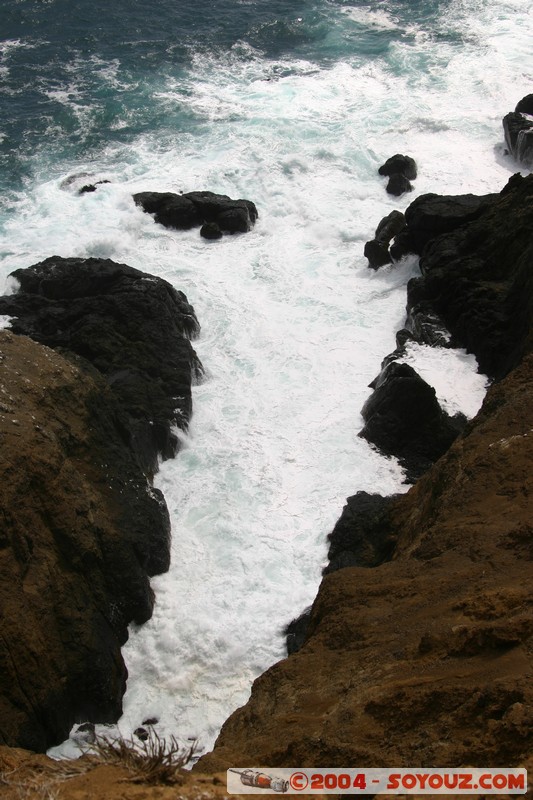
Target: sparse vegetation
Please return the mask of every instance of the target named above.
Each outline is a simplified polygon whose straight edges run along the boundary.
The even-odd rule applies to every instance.
[[[148,738],[143,741],[135,741],[122,738],[110,739],[99,736],[91,746],[90,751],[99,761],[124,767],[132,776],[128,779],[133,782],[156,784],[161,783],[167,784],[180,783],[182,779],[182,770],[192,759],[196,751],[196,741],[187,747],[183,747],[174,735],[168,740],[158,735],[154,730],[150,729]]]

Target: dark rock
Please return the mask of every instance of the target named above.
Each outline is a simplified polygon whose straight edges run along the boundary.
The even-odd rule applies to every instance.
[[[143,727],[139,727],[134,730],[134,735],[141,741],[147,741],[150,737],[150,735],[147,729]]]
[[[251,221],[248,208],[245,206],[229,208],[217,215],[217,222],[221,230],[228,233],[244,233],[251,229]]]
[[[375,383],[375,390],[362,409],[362,414],[365,424],[359,435],[375,445],[386,454],[396,456],[407,470],[409,480],[415,480],[443,455],[465,426],[467,420],[461,415],[452,418],[442,410],[436,398],[435,390],[420,377],[410,365],[393,362],[385,368]]]
[[[533,116],[533,94],[529,94],[520,100],[515,109],[515,112],[526,114]]]
[[[441,234],[450,232],[478,218],[483,212],[495,195],[478,196],[470,194],[454,196],[442,196],[435,194],[425,194],[415,199],[407,209],[405,215],[408,228],[410,241],[416,253],[420,255],[428,242]]]
[[[406,328],[414,341],[434,347],[451,347],[455,344],[443,320],[435,311],[427,291],[426,283],[424,278],[413,278],[408,282],[407,291],[407,309]]]
[[[323,574],[327,574],[348,566],[374,567],[388,560],[394,548],[395,540],[389,510],[397,495],[386,497],[376,494],[369,494],[365,492],[358,492],[355,496],[349,497],[340,517],[328,538],[330,545],[328,553],[329,563]]]
[[[398,173],[391,175],[387,184],[386,192],[394,196],[400,196],[405,193],[412,191],[413,188],[410,182],[405,176]]]
[[[420,263],[424,281],[416,287],[418,296],[423,286],[424,296],[452,334],[453,341],[476,355],[480,371],[495,379],[503,378],[533,347],[533,274],[531,267],[533,260],[533,176],[522,177],[518,174],[513,176],[500,194],[478,199],[481,203],[468,224],[464,223],[429,242],[424,233],[425,247]],[[405,216],[411,220],[410,209],[417,204],[416,199]],[[476,205],[473,200],[470,204],[474,210]],[[429,204],[435,207],[436,199]]]
[[[233,200],[227,196],[205,191],[198,191],[179,195],[172,193],[146,192],[134,194],[134,202],[143,208],[145,212],[155,215],[155,220],[166,227],[180,229],[187,229],[207,223],[216,223],[221,230],[229,233],[246,232],[252,227],[258,216],[257,208],[253,202],[241,199]]]
[[[136,204],[142,207],[144,211],[154,215],[155,221],[169,228],[185,230],[202,224],[203,219],[196,205],[190,200],[183,196],[172,193],[144,192],[133,195]]]
[[[406,223],[404,214],[400,211],[394,210],[380,221],[375,232],[375,238],[379,243],[387,244],[403,230],[405,229]]]
[[[383,176],[392,176],[396,174],[402,175],[409,180],[415,180],[417,176],[417,168],[416,163],[412,157],[399,154],[396,154],[388,159],[378,170],[379,174]]]
[[[98,186],[104,184],[108,184],[111,182],[108,180],[101,180],[96,182],[93,184],[87,184],[81,187],[78,193],[81,195],[85,193],[91,193],[96,191]]]
[[[298,617],[294,619],[285,627],[284,632],[286,639],[287,653],[290,655],[299,651],[305,642],[307,636],[311,614],[311,607],[309,607]]]
[[[506,143],[513,157],[519,162],[528,168],[533,166],[533,120],[526,117],[521,113],[515,112],[511,112],[504,117],[503,121],[503,125]]]
[[[152,726],[156,725],[159,721],[160,720],[156,717],[151,717],[144,720],[143,719],[142,725],[145,726]]]
[[[239,208],[247,210],[250,223],[254,224],[258,217],[257,209],[254,203],[248,200],[239,199],[234,201],[226,195],[221,195],[206,191],[197,191],[184,194],[183,196],[189,199],[194,203],[204,221],[217,221],[220,214],[224,212]]]
[[[218,224],[213,222],[208,222],[203,225],[200,231],[201,236],[209,240],[216,240],[222,237],[223,233],[220,228]]]
[[[14,333],[24,334],[52,348],[64,348],[84,358],[104,375],[129,416],[128,437],[144,471],[151,475],[157,470],[157,457],[169,458],[176,454],[177,442],[172,426],[186,427],[191,411],[191,374],[197,377],[202,369],[188,339],[199,332],[198,321],[185,295],[163,280],[109,260],[52,257],[30,268],[16,270],[13,274],[22,288],[16,294],[0,298],[0,313],[16,317],[11,326]]]
[[[375,239],[367,242],[364,249],[364,255],[368,258],[370,268],[377,269],[386,264],[391,263],[391,256],[388,247],[390,240],[405,228],[405,216],[400,212],[395,210],[381,220],[375,232]]]
[[[406,225],[396,236],[390,248],[390,254],[394,261],[398,261],[406,255],[416,252],[416,245],[410,232],[409,228]]]
[[[387,244],[381,243],[375,239],[366,243],[364,249],[364,254],[369,262],[369,267],[375,270],[387,264],[392,263]]]

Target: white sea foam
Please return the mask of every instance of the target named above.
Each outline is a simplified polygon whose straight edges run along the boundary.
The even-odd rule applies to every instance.
[[[442,407],[451,415],[461,412],[468,418],[473,418],[481,406],[487,389],[487,377],[477,372],[477,362],[474,356],[463,349],[447,349],[438,347],[434,348],[413,343],[408,343],[405,356],[399,360],[411,364],[425,381],[435,388],[437,397]]]
[[[185,107],[199,125],[182,133],[158,131],[140,136],[128,147],[114,143],[89,163],[61,164],[61,173],[51,177],[36,158],[34,184],[5,227],[10,244],[2,265],[3,274],[51,255],[112,257],[166,278],[188,295],[202,324],[202,335],[196,345],[208,377],[194,392],[195,415],[178,459],[163,464],[156,483],[165,493],[173,520],[172,570],[153,581],[158,601],[152,621],[132,632],[124,653],[130,675],[120,729],[127,735],[148,716],[159,717],[159,732],[198,737],[209,748],[224,718],[247,699],[253,678],[283,655],[282,627],[315,597],[326,552],[326,536],[339,514],[346,496],[358,490],[390,492],[403,490],[401,469],[356,436],[361,426],[360,411],[382,358],[394,348],[394,333],[405,321],[405,283],[417,270],[413,258],[375,273],[367,269],[362,248],[381,218],[395,208],[404,209],[417,194],[498,191],[518,166],[494,148],[502,142],[501,118],[524,93],[526,3],[464,3],[454,5],[467,39],[463,47],[427,36],[390,45],[387,59],[363,63],[355,57],[322,69],[310,61],[266,61],[248,51],[244,62],[237,51],[225,59],[197,55],[188,81],[168,80],[155,87],[152,101],[160,108]],[[181,191],[204,188],[256,201],[261,216],[252,232],[213,243],[202,240],[197,232],[166,231],[132,204],[131,193],[142,190]],[[410,347],[407,358],[433,382],[445,407],[474,414],[484,389],[470,356]],[[414,193],[396,200],[388,196],[376,168],[395,151],[412,154],[420,165]],[[60,189],[67,172],[113,175],[114,181],[82,197]]]

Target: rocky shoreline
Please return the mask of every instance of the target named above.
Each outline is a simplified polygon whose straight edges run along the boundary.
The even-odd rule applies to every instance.
[[[379,435],[372,439],[392,453],[391,439],[400,434],[408,458],[418,457],[414,479],[425,473],[405,496],[385,497],[361,493],[350,498],[330,538],[329,564],[313,606],[287,628],[289,656],[255,680],[249,702],[226,720],[212,752],[199,760],[198,771],[217,771],[234,764],[361,766],[431,764],[436,765],[531,766],[533,696],[527,676],[532,669],[533,606],[529,589],[532,533],[533,377],[532,317],[533,313],[533,177],[516,174],[499,194],[481,198],[421,196],[409,207],[393,247],[419,254],[422,274],[408,285],[407,326],[398,333],[396,351],[385,359],[373,394],[384,393],[373,403]],[[436,413],[426,426],[416,373],[400,363],[407,340],[440,345],[445,325],[450,332],[449,346],[466,346],[494,382],[478,415],[421,464],[417,441],[438,445],[441,420]]]
[[[360,493],[350,497],[329,539],[329,562],[314,605],[287,628],[288,656],[255,681],[249,702],[226,721],[213,751],[198,762],[195,773],[215,773],[237,764],[360,766],[426,765],[532,766],[533,691],[525,678],[533,668],[533,611],[527,566],[532,559],[533,351],[533,176],[515,175],[498,195],[419,196],[403,215],[383,219],[368,251],[373,269],[412,253],[420,255],[421,276],[407,285],[407,325],[397,333],[397,350],[385,357],[364,412],[363,437],[403,462],[413,487],[403,496]],[[150,618],[154,600],[148,577],[168,569],[170,529],[164,497],[151,485],[159,459],[173,457],[179,448],[176,428],[186,428],[191,414],[191,383],[201,377],[202,367],[190,343],[200,327],[187,298],[163,280],[110,260],[52,258],[13,274],[21,289],[0,299],[0,314],[12,317],[11,330],[0,332],[3,393],[0,402],[0,431],[4,455],[1,488],[5,523],[0,544],[1,635],[0,666],[0,744],[42,751],[64,739],[75,721],[111,722],[119,718],[127,674],[120,652],[130,621],[141,623]],[[434,391],[401,360],[410,342],[468,348],[493,383],[476,419],[451,418],[439,408]],[[203,224],[228,233],[248,231],[258,214],[252,203],[203,192],[184,196],[146,192],[134,198],[158,222],[178,229]]]
[[[189,340],[199,332],[197,319],[185,296],[163,280],[112,261],[53,258],[13,274],[20,287],[16,293],[0,298],[0,313],[11,317],[11,330],[0,331],[2,382],[0,425],[2,452],[0,488],[3,522],[0,549],[0,606],[2,646],[0,650],[0,743],[41,751],[66,739],[75,721],[114,722],[121,716],[127,674],[120,650],[127,639],[129,622],[143,623],[150,618],[155,599],[148,578],[169,569],[170,524],[164,496],[151,484],[159,459],[172,457],[178,449],[177,427],[186,428],[191,412],[191,382],[201,375],[201,366]]]

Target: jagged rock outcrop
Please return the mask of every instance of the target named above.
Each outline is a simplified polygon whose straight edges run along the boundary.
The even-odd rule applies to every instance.
[[[243,199],[233,200],[226,195],[221,195],[206,191],[198,191],[181,194],[154,192],[142,192],[134,195],[134,201],[146,212],[154,215],[155,220],[166,227],[184,230],[210,223],[215,223],[222,232],[227,233],[247,232],[254,224],[258,216],[257,208],[253,202]]]
[[[531,94],[524,97],[517,105],[514,112],[511,112],[503,118],[503,124],[505,140],[511,154],[515,159],[518,162],[529,168],[533,167],[533,96]]]
[[[410,365],[393,361],[385,367],[373,384],[374,391],[361,411],[365,424],[359,435],[375,445],[384,453],[396,456],[407,471],[407,480],[413,482],[444,454],[465,426],[467,420],[461,414],[451,418],[439,405],[434,388],[422,379]]]
[[[391,525],[390,512],[397,495],[386,497],[361,491],[347,499],[341,515],[333,530],[328,536],[329,546],[328,555],[329,563],[324,570],[324,575],[349,566],[374,567],[388,560],[393,553],[396,542],[391,535]]]
[[[406,220],[414,252],[421,254],[420,265],[423,279],[416,279],[416,292],[411,285],[407,291],[425,313],[430,308],[442,319],[452,335],[452,344],[463,346],[476,355],[481,371],[498,380],[519,363],[522,357],[533,349],[531,326],[533,315],[533,272],[530,267],[533,260],[533,176],[522,177],[518,174],[511,178],[500,194],[476,198],[470,195],[439,198],[433,194],[419,197],[406,211]],[[408,303],[408,313],[413,314],[413,305]]]
[[[199,364],[188,338],[199,326],[186,298],[164,281],[131,268],[106,261],[52,258],[27,270],[16,271],[21,291],[0,299],[1,313],[12,316],[12,331],[0,332],[0,694],[0,743],[41,751],[66,738],[75,721],[109,722],[118,720],[127,675],[119,648],[126,640],[128,622],[144,623],[152,613],[154,598],[148,577],[168,569],[170,536],[168,512],[162,494],[150,484],[157,458],[175,453],[176,442],[170,426],[186,426],[190,412],[190,383]]]
[[[250,700],[225,722],[213,752],[200,760],[196,770],[213,770],[236,764],[363,766],[416,764],[500,766],[533,764],[533,689],[526,677],[533,667],[530,643],[533,632],[533,606],[530,589],[533,531],[531,511],[533,440],[533,355],[507,378],[490,389],[480,414],[449,450],[390,511],[390,534],[398,538],[394,559],[373,568],[349,567],[325,576],[311,612],[305,645],[295,654],[275,665],[255,681]]]

